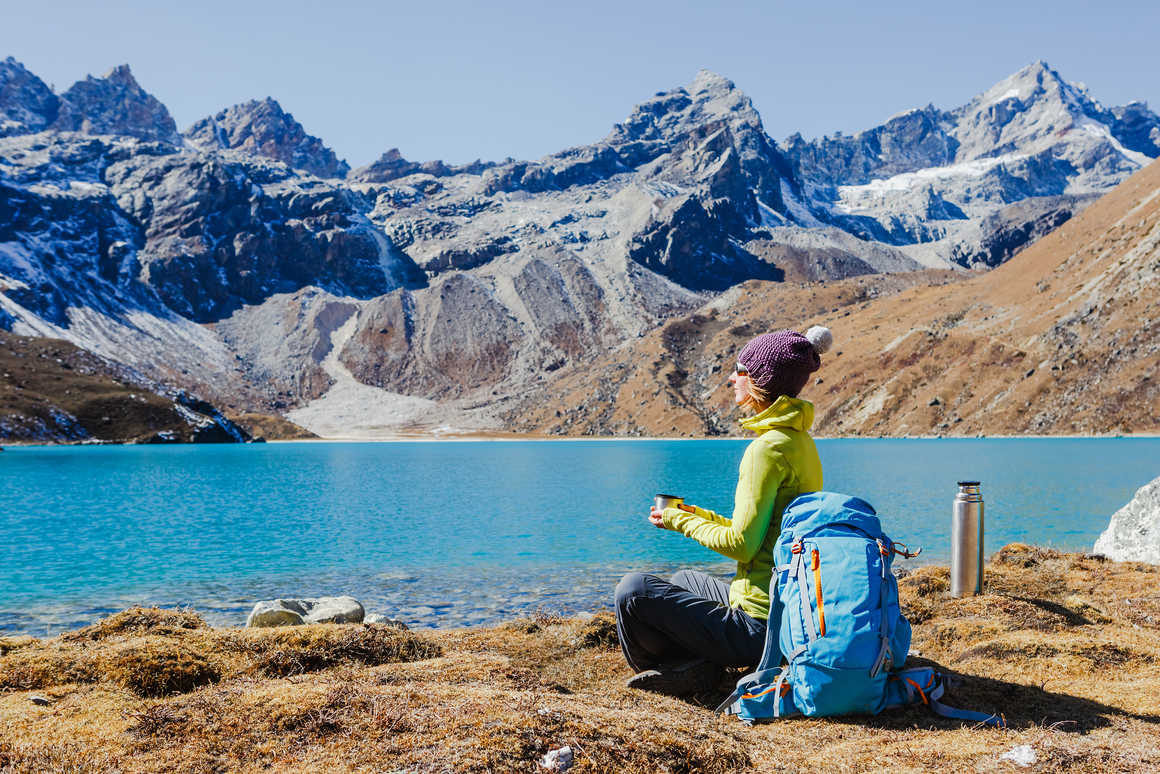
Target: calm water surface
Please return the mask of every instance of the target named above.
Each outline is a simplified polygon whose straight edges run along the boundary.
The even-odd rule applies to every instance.
[[[0,631],[42,635],[81,625],[133,603],[194,606],[214,624],[240,624],[256,599],[351,593],[367,607],[425,627],[491,622],[543,608],[568,612],[607,606],[617,577],[629,569],[668,571],[689,565],[728,575],[732,566],[684,537],[652,528],[645,519],[652,494],[666,490],[728,515],[744,441],[532,441],[192,446],[20,447],[0,452]],[[950,507],[958,478],[980,478],[986,500],[986,551],[1017,541],[1088,551],[1111,514],[1160,471],[1160,439],[972,439],[968,440],[819,440],[827,489],[858,494],[875,505],[891,538],[926,549],[920,561],[947,562]]]

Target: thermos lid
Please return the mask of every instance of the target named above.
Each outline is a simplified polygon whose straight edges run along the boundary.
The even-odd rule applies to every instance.
[[[962,480],[957,482],[960,487],[965,486],[979,486],[981,482],[976,480]]]

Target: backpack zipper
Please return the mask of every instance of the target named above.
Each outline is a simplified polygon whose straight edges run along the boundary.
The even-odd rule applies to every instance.
[[[816,598],[818,611],[819,627],[819,636],[824,637],[826,633],[826,627],[824,614],[823,595],[821,582],[820,565],[820,554],[818,549],[814,548],[811,553],[812,569],[814,574]]]

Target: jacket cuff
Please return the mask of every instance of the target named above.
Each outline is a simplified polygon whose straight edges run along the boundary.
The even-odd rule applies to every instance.
[[[690,516],[696,516],[704,518],[704,513],[703,509],[693,506],[687,506],[692,511],[674,507],[666,508],[662,513],[662,520],[665,528],[676,531],[683,531],[678,525],[687,521]]]

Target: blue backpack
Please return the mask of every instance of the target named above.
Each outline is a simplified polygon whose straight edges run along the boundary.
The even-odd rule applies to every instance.
[[[791,715],[824,716],[847,714],[876,714],[885,708],[923,701],[939,714],[997,724],[997,717],[947,708],[937,702],[944,689],[943,677],[929,668],[903,670],[911,639],[911,626],[900,610],[897,582],[891,570],[894,555],[914,556],[885,536],[874,508],[861,498],[821,491],[798,496],[783,512],[781,532],[774,550],[776,569],[765,648],[756,671],[739,679],[736,690],[717,710],[733,714],[748,723]]]

